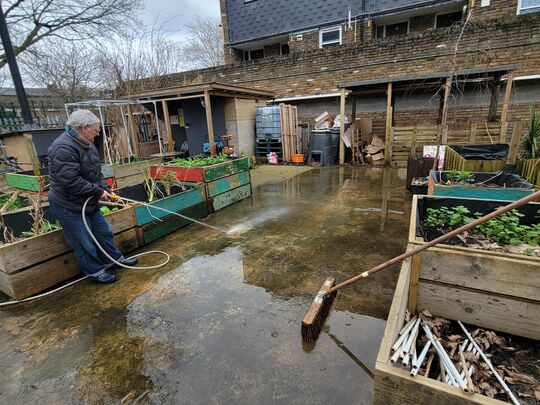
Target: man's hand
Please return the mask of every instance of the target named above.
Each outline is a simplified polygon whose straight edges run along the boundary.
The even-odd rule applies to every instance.
[[[104,190],[100,198],[104,200],[111,200],[113,198],[113,194],[108,192],[109,191]]]

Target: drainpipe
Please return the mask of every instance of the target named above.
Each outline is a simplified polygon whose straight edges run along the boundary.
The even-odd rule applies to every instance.
[[[0,6],[0,36],[3,46],[7,61],[9,67],[19,103],[21,108],[21,112],[24,122],[23,130],[33,129],[37,127],[33,120],[28,101],[17,64],[7,25],[1,5]]]

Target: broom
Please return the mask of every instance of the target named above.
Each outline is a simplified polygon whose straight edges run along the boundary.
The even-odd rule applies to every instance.
[[[536,192],[498,209],[471,222],[414,249],[408,251],[373,268],[347,280],[335,286],[335,278],[331,277],[327,278],[311,305],[302,322],[301,332],[303,340],[309,342],[315,341],[318,337],[327,316],[329,312],[334,298],[338,290],[355,282],[361,279],[366,278],[375,273],[398,263],[431,247],[454,237],[496,217],[526,204],[540,198],[540,190]]]

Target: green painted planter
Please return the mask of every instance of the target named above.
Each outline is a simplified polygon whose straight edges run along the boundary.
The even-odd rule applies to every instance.
[[[194,222],[171,214],[167,216],[160,221],[156,220],[149,223],[139,228],[139,231],[142,244],[147,244],[159,239],[175,231]],[[181,214],[194,219],[200,219],[206,217],[210,213],[208,201],[204,201],[180,211]]]
[[[26,172],[16,173],[6,173],[6,182],[8,186],[18,189],[31,191],[35,192],[39,192],[44,190],[49,184],[49,178],[48,174],[44,174],[40,176],[35,176],[31,170]]]
[[[440,172],[431,171],[428,183],[428,195],[463,198],[469,198],[508,201],[515,201],[534,192],[533,186],[518,175],[512,174],[501,174],[497,176],[498,172],[472,172],[476,183],[486,182],[487,187],[478,186],[474,184],[446,184],[448,172]],[[489,182],[490,178],[494,180]]]
[[[224,193],[218,195],[212,198],[212,207],[215,212],[234,203],[251,196],[251,185],[249,184],[244,185]]]
[[[250,159],[249,157],[242,157],[240,158],[232,159],[228,161],[214,165],[199,167],[191,167],[167,165],[151,166],[151,176],[155,178],[163,177],[166,173],[170,171],[175,173],[176,179],[182,182],[208,182],[247,170],[249,169]]]
[[[225,177],[206,183],[208,197],[214,197],[217,195],[221,194],[239,187],[250,183],[250,175],[248,171],[244,171],[236,174]]]
[[[177,212],[199,203],[204,202],[206,199],[205,189],[201,186],[172,195],[150,203],[153,206],[162,208],[170,211]],[[138,226],[142,226],[158,219],[171,215],[166,212],[158,209],[153,209],[147,206],[141,206],[143,205],[135,207],[135,214]]]

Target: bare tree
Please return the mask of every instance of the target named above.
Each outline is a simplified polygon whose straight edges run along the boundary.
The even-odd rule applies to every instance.
[[[183,45],[182,50],[183,57],[185,61],[186,66],[193,69],[207,67],[213,67],[222,64],[224,60],[223,47],[220,23],[219,18],[209,17],[204,18],[197,15],[191,22],[187,24],[187,31],[190,39]]]
[[[154,27],[150,30],[136,31],[129,31],[112,41],[115,45],[100,49],[99,56],[102,75],[109,88],[116,88],[124,97],[144,88],[156,87],[159,81],[162,86],[168,75],[183,70],[184,64],[180,44],[167,37],[162,30]]]
[[[144,0],[43,0],[35,1],[13,0],[2,0],[1,6],[9,28],[16,56],[26,51],[32,46],[46,38],[57,37],[64,39],[85,39],[105,36],[127,24],[135,22],[135,12],[143,7]],[[6,63],[5,54],[0,53],[0,70]]]
[[[57,105],[94,98],[96,94],[104,85],[97,66],[97,59],[95,50],[82,42],[58,41],[44,41],[41,46],[23,55],[21,59],[21,69],[30,82],[37,87],[47,88],[52,99]]]

